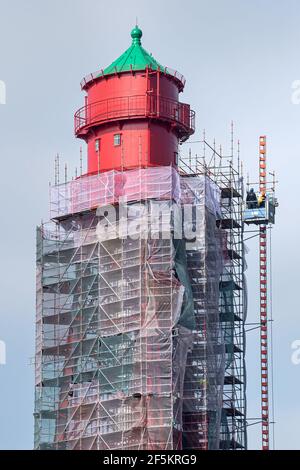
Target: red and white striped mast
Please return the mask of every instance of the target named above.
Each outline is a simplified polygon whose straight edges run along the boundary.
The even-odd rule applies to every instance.
[[[267,299],[268,294],[267,263],[267,225],[260,225],[259,234],[259,260],[260,282],[260,351],[261,373],[261,408],[262,430],[262,450],[269,450],[269,398],[268,375],[268,322]],[[266,136],[260,136],[259,141],[259,187],[260,193],[265,195],[267,182],[266,175]]]

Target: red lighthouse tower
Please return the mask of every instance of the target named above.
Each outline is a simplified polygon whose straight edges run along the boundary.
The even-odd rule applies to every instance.
[[[131,31],[132,44],[123,54],[108,67],[84,78],[81,84],[82,88],[86,92],[85,105],[75,113],[75,132],[76,136],[85,140],[88,146],[88,174],[103,172],[108,170],[117,169],[145,168],[153,166],[177,165],[178,153],[178,143],[187,139],[194,131],[194,113],[188,104],[179,102],[179,93],[183,91],[185,80],[183,76],[177,72],[160,65],[141,45],[142,31],[137,26]]]
[[[186,140],[194,131],[194,114],[189,105],[178,100],[186,82],[181,74],[159,64],[141,45],[142,32],[137,26],[131,31],[132,45],[108,67],[85,78],[81,85],[86,94],[84,106],[75,113],[75,134],[87,143],[88,151],[87,174],[61,184],[56,183],[50,190],[51,221],[37,229],[37,274],[35,447],[39,449],[97,450],[120,449],[142,450],[165,450],[207,447],[206,411],[198,399],[200,373],[196,366],[201,360],[191,355],[198,312],[202,314],[203,306],[195,308],[188,268],[196,266],[197,273],[203,273],[206,254],[200,256],[197,250],[188,254],[183,239],[174,239],[182,226],[182,204],[198,205],[198,194],[203,195],[203,181],[192,178],[192,183],[177,171],[179,143]],[[201,296],[195,287],[196,302],[201,303]],[[201,220],[205,219],[203,203]],[[213,217],[213,231],[216,224]]]

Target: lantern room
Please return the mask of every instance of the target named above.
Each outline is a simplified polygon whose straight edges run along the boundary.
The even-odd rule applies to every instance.
[[[75,134],[86,142],[88,147],[88,174],[117,169],[127,169],[139,167],[162,166],[170,165],[177,166],[178,158],[178,147],[179,143],[188,139],[194,132],[195,115],[188,104],[179,101],[179,95],[183,90],[186,81],[181,74],[159,64],[141,45],[142,31],[136,26],[131,33],[132,44],[122,55],[109,66],[104,69],[90,75],[83,79],[81,86],[86,93],[84,106],[75,113]]]

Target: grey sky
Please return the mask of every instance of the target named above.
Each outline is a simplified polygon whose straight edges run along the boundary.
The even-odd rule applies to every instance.
[[[73,137],[73,112],[84,103],[79,83],[83,76],[110,63],[130,45],[130,31],[137,15],[143,34],[143,45],[161,63],[177,69],[187,77],[186,91],[181,99],[190,103],[196,111],[197,138],[206,127],[207,138],[229,146],[230,120],[234,119],[237,135],[241,141],[241,151],[246,169],[256,179],[258,136],[267,133],[269,169],[275,168],[280,182],[277,195],[280,200],[276,227],[273,231],[273,272],[275,349],[276,447],[300,449],[299,425],[300,417],[299,393],[300,383],[300,367],[291,363],[291,341],[300,338],[298,291],[300,257],[298,248],[299,228],[298,209],[299,205],[300,107],[291,103],[291,83],[300,78],[299,48],[300,40],[300,3],[296,0],[223,0],[186,0],[129,0],[125,1],[75,0],[0,0],[0,79],[7,84],[7,105],[0,105],[1,205],[0,338],[7,344],[7,366],[0,365],[0,449],[33,448],[33,367],[28,363],[34,353],[35,259],[35,226],[48,216],[48,181],[53,178],[54,153],[59,152],[73,173],[79,159],[79,142]],[[250,418],[259,416],[259,364],[257,331],[248,335],[248,405]],[[257,269],[257,240],[250,242],[248,279],[250,300],[249,321],[257,321],[258,274]],[[254,448],[260,444],[260,425],[249,428],[249,447]]]

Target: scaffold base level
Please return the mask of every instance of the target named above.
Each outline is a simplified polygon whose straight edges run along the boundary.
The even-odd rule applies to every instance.
[[[143,450],[218,449],[222,441],[225,447],[243,448],[243,379],[241,375],[243,347],[236,330],[242,327],[235,317],[243,318],[240,294],[243,284],[242,262],[243,258],[242,246],[232,240],[241,234],[240,229],[223,228],[215,223],[221,218],[228,221],[225,199],[221,198],[221,186],[206,175],[176,175],[170,167],[162,169],[163,191],[158,179],[145,192],[145,184],[139,179],[140,191],[135,186],[135,199],[130,201],[128,217],[134,232],[129,236],[116,236],[124,231],[124,218],[103,216],[107,223],[105,232],[99,232],[99,216],[93,203],[82,212],[73,212],[40,227],[37,233],[37,293],[35,374],[36,384],[35,419],[35,449],[122,449]],[[186,221],[184,209],[187,204],[194,209],[190,212],[197,215],[197,235],[193,242],[175,237]],[[60,187],[57,194],[57,207],[66,207],[65,196]],[[158,205],[161,211],[160,225],[155,223]],[[80,192],[80,196],[91,204],[91,199]],[[226,381],[226,376],[237,377],[232,382]],[[115,193],[111,199],[117,208]],[[232,399],[232,389],[239,398]],[[166,183],[166,171],[171,175]],[[90,189],[90,183],[85,181],[85,187]],[[128,182],[127,175],[120,175]]]

